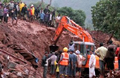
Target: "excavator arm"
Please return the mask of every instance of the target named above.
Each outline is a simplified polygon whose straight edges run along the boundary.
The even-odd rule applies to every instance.
[[[72,33],[76,35],[81,39],[84,41],[82,42],[93,42],[91,35],[80,26],[73,21],[68,18],[67,16],[63,16],[61,19],[59,24],[56,30],[54,40],[54,42],[55,46],[63,30],[66,29]]]

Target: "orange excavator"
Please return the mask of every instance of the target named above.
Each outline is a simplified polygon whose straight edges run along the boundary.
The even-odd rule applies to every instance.
[[[58,45],[57,47],[56,44],[64,29],[66,29],[72,33],[78,36],[82,41],[73,41],[73,44],[75,44],[75,50],[80,50],[81,54],[87,59],[83,62],[83,68],[85,68],[85,73],[88,73],[89,65],[89,60],[90,56],[88,50],[87,52],[88,49],[92,51],[95,51],[95,47],[96,48],[93,40],[90,34],[86,31],[80,26],[74,22],[74,21],[70,19],[66,16],[63,16],[59,22],[58,26],[55,33],[54,41],[54,45],[50,46],[50,50],[53,51],[54,51],[58,49]],[[99,67],[99,58],[100,57],[96,56],[96,72],[98,68],[99,70],[100,65]],[[115,69],[118,69],[118,61],[116,57],[115,59],[115,63],[114,66],[115,64]]]

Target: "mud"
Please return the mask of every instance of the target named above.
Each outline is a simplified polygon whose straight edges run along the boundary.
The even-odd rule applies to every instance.
[[[18,20],[18,24],[13,26],[12,26],[10,22],[7,24],[0,25],[0,49],[9,53],[20,59],[25,61],[26,63],[21,62],[16,59],[5,54],[1,52],[0,53],[0,60],[4,67],[3,70],[3,74],[4,74],[6,78],[9,76],[11,77],[9,78],[18,78],[16,77],[20,76],[20,78],[26,77],[24,78],[42,78],[42,70],[43,72],[41,65],[41,59],[44,54],[45,51],[49,52],[49,47],[52,43],[53,45],[53,40],[55,33],[55,28],[51,27],[47,27],[43,25],[40,25],[38,22],[32,23],[21,20]],[[62,50],[62,48],[68,46],[68,44],[72,39],[77,41],[80,40],[79,38],[67,31],[64,31],[60,37],[57,43],[58,47],[59,45],[59,50]],[[100,31],[91,31],[90,33],[94,40],[97,47],[100,42],[106,43],[110,36],[109,34],[106,34]],[[39,59],[38,66],[38,68],[36,69],[34,69],[30,62],[25,59],[19,52],[20,50],[25,51],[23,52],[29,53],[33,55]],[[8,68],[8,62],[12,62],[16,65],[15,66],[14,68]],[[119,43],[120,42],[114,39],[114,43],[115,41],[118,45]],[[9,20],[11,21],[10,18]]]

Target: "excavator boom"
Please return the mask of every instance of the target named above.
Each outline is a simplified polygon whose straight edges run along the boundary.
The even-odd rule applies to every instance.
[[[63,16],[61,19],[59,24],[56,30],[55,36],[54,39],[54,44],[56,45],[57,42],[63,30],[66,29],[72,33],[76,35],[81,39],[84,41],[82,42],[92,42],[93,44],[93,40],[90,34],[82,28],[82,27],[77,24],[72,20],[70,20],[67,16]]]

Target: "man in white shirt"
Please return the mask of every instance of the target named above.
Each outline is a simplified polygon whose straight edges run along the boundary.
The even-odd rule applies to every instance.
[[[75,51],[74,45],[75,47],[75,45],[72,40],[71,40],[69,44],[68,43],[69,50],[71,50]]]
[[[50,12],[49,17],[49,24],[51,27],[52,23],[52,12]]]
[[[57,26],[55,27],[58,27],[58,23],[59,24],[61,17],[59,13],[58,15],[55,20],[56,20],[56,24]]]
[[[95,70],[96,60],[95,56],[92,51],[90,51],[91,57],[90,55],[89,64],[89,78],[93,78],[91,77],[95,76]]]

